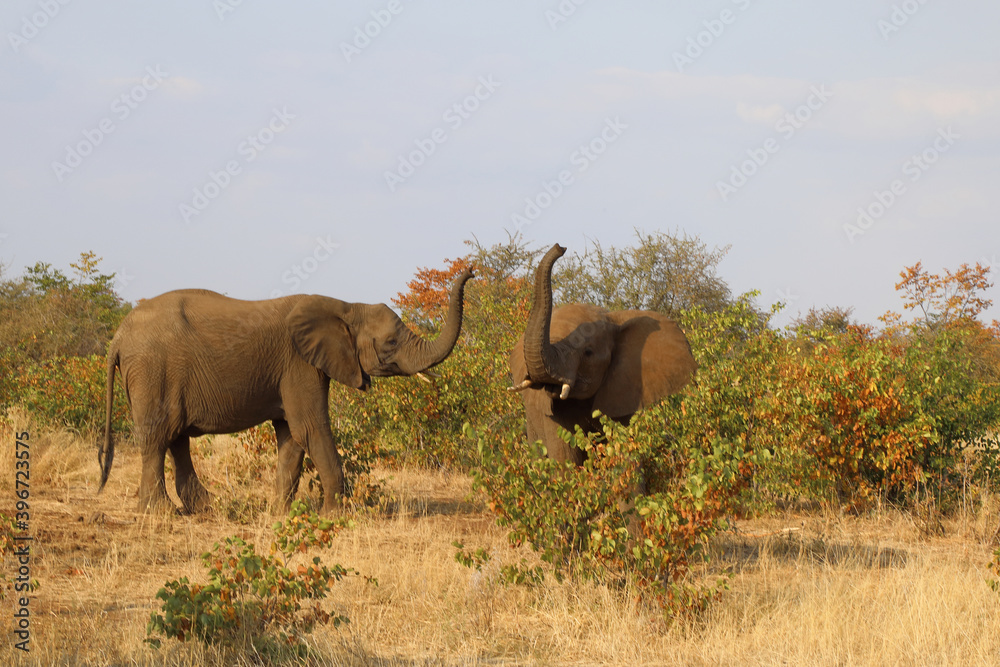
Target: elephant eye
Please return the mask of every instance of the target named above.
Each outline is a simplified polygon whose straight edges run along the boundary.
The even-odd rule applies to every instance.
[[[585,349],[584,354],[585,356],[589,356],[588,357],[593,355],[593,350],[588,348],[589,349]]]

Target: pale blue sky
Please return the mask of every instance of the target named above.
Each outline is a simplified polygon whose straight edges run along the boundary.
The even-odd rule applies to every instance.
[[[814,306],[852,306],[865,322],[900,303],[892,287],[901,268],[920,260],[934,272],[976,260],[1000,263],[1000,39],[1000,5],[993,0],[848,0],[820,3],[783,0],[456,2],[423,0],[269,3],[259,0],[153,2],[7,1],[0,10],[0,121],[5,131],[0,161],[0,258],[11,275],[41,259],[64,270],[84,250],[94,250],[123,280],[119,289],[131,301],[181,287],[206,287],[245,299],[306,291],[367,302],[389,301],[420,268],[465,253],[464,239],[498,242],[523,219],[524,236],[543,247],[556,241],[581,252],[591,238],[614,246],[630,244],[633,230],[685,230],[712,245],[733,245],[720,270],[736,292],[760,288],[762,305],[784,299],[790,316]],[[859,206],[877,215],[866,229],[857,225]]]

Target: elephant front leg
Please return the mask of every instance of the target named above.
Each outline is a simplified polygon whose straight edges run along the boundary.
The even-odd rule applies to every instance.
[[[273,420],[277,442],[278,464],[276,487],[276,498],[277,506],[281,512],[287,514],[290,509],[290,505],[297,492],[302,470],[305,451],[292,437],[288,424],[282,420]]]
[[[169,449],[175,467],[175,488],[186,512],[195,513],[210,509],[213,495],[203,486],[194,469],[190,451],[190,440],[188,436],[180,436],[171,443]]]
[[[345,489],[342,463],[331,433],[328,426],[309,431],[306,441],[306,450],[316,466],[324,492],[323,512],[327,514],[336,514],[341,510]]]
[[[142,456],[142,474],[140,482],[138,512],[176,510],[166,491],[164,473],[165,455],[165,448],[150,446],[144,446]]]

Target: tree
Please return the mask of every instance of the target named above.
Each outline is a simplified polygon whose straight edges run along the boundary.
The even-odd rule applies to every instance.
[[[39,361],[59,355],[68,356],[103,355],[110,338],[130,307],[114,290],[114,274],[101,274],[98,269],[101,259],[92,252],[83,252],[78,261],[70,265],[76,273],[76,279],[71,279],[50,264],[41,261],[26,269],[20,278],[0,281],[0,342],[19,358]]]
[[[449,303],[449,291],[451,283],[470,265],[467,258],[445,259],[445,269],[419,268],[416,273],[416,277],[407,283],[408,292],[401,292],[392,299],[393,304],[400,308],[408,322],[424,330],[431,331],[439,329],[443,322]]]
[[[894,288],[901,292],[905,310],[920,311],[915,323],[931,329],[972,321],[992,305],[992,300],[983,298],[980,294],[994,285],[988,279],[990,268],[977,262],[973,267],[964,262],[955,273],[945,269],[943,274],[931,274],[923,267],[920,261],[900,272],[901,281]]]
[[[485,313],[506,312],[509,316],[506,323],[493,322],[489,324],[491,332],[497,325],[512,331],[527,318],[528,293],[535,261],[541,250],[530,249],[520,234],[509,235],[507,242],[485,247],[476,238],[465,242],[471,249],[470,253],[454,260],[445,259],[445,269],[419,268],[414,279],[407,283],[408,291],[399,293],[392,301],[401,311],[405,320],[429,332],[438,330],[443,320],[447,305],[450,286],[456,276],[469,266],[474,267],[477,278],[467,285],[465,302],[466,312],[463,335],[476,335],[479,326],[488,324],[481,321]]]
[[[717,273],[717,267],[731,246],[710,249],[698,237],[682,232],[655,232],[648,234],[635,230],[638,245],[623,249],[602,246],[597,240],[582,255],[576,254],[565,259],[553,277],[554,290],[557,301],[593,303],[614,310],[642,309],[656,311],[675,318],[682,311],[699,306],[710,312],[717,312],[731,302],[731,293],[727,284]]]
[[[807,313],[796,318],[788,325],[787,329],[806,342],[813,343],[825,336],[832,334],[840,335],[848,333],[852,327],[858,324],[850,318],[853,312],[853,307],[827,307],[820,309],[813,307]]]

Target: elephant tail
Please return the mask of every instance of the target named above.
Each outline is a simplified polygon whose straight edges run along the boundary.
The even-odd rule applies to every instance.
[[[116,339],[112,339],[107,358],[106,405],[106,419],[104,441],[103,445],[98,452],[99,464],[101,468],[101,480],[98,494],[102,491],[108,479],[111,469],[114,456],[114,440],[112,430],[115,378],[116,370],[119,366],[119,354],[118,343]]]

